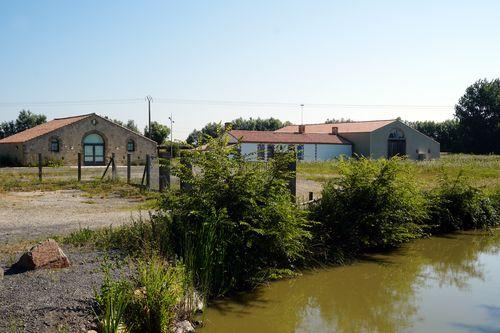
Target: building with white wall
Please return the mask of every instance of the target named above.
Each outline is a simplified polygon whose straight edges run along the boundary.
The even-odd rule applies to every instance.
[[[333,131],[337,132],[338,136],[349,141],[352,145],[352,150],[354,154],[373,158],[389,158],[396,155],[402,156],[406,156],[410,159],[416,160],[435,159],[440,157],[440,144],[436,141],[413,128],[398,120],[393,119],[391,120],[382,120],[328,124],[292,125],[281,128],[276,131],[278,133],[288,133],[290,134],[302,132],[305,134],[327,134]]]
[[[261,131],[231,130],[229,133],[230,143],[240,143],[241,152],[249,160],[266,160],[273,157],[276,150],[292,147],[296,150],[298,160],[309,161],[325,161],[344,156],[348,157],[352,155],[352,144],[346,139],[341,137],[334,132],[328,133],[282,133],[270,131]],[[302,126],[299,130],[303,130]]]

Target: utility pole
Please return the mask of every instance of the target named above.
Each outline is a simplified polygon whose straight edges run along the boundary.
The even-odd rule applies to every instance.
[[[172,112],[169,118],[171,127],[170,125],[171,134],[170,132],[171,138],[171,150],[170,155],[172,159],[173,157],[173,125],[174,121],[173,119]]]
[[[301,109],[301,125],[305,124],[303,122],[303,120],[304,105],[305,104],[302,104],[300,105]]]
[[[151,121],[151,103],[153,100],[153,98],[149,95],[145,97],[145,99],[148,103],[148,135],[149,139],[152,139]]]

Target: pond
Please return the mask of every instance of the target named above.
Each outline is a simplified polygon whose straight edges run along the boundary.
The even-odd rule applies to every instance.
[[[311,271],[298,278],[274,282],[251,293],[240,295],[229,300],[221,300],[211,304],[204,316],[205,327],[199,331],[203,333],[250,332],[377,332],[383,333],[398,332],[478,332],[487,333],[500,332],[500,230],[493,233],[463,233],[414,241],[392,253],[372,255],[351,265]]]

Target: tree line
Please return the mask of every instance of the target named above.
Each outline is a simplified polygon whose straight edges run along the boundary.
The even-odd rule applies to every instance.
[[[442,122],[426,121],[406,122],[412,127],[440,142],[442,151],[484,154],[494,153],[495,154],[500,154],[500,79],[495,79],[491,81],[484,79],[476,82],[466,89],[465,93],[459,100],[455,107],[454,119],[447,120]]]

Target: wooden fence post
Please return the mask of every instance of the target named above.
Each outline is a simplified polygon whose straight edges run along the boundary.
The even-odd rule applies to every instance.
[[[127,155],[127,184],[130,184],[131,182],[131,155],[129,152]]]
[[[115,158],[115,153],[112,153],[112,158],[111,156],[112,162],[112,180],[115,181],[117,180],[117,170]]]
[[[82,154],[80,153],[78,153],[78,182],[81,182],[82,174]]]
[[[290,162],[288,166],[288,170],[290,171],[292,177],[290,178],[289,183],[289,188],[291,196],[292,201],[295,202],[296,200],[296,189],[297,191],[296,185],[297,181],[296,177],[297,161],[295,157],[292,162]]]
[[[42,178],[43,170],[42,172],[43,164],[42,155],[40,152],[38,155],[38,173],[39,181],[42,182]]]
[[[164,158],[160,158],[159,177],[159,188],[160,192],[165,190],[165,188],[170,188],[170,173],[171,159],[170,157],[166,157]]]
[[[148,190],[151,189],[151,157],[148,153],[146,156],[146,187]]]

